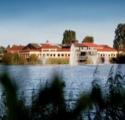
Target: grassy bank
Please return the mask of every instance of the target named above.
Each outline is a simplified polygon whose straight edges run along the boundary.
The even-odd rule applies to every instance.
[[[50,58],[47,60],[47,64],[69,64],[69,59],[61,58]]]

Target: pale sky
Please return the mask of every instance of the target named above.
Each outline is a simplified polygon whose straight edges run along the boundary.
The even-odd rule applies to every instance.
[[[81,41],[84,37],[89,35],[94,37],[96,43],[103,44],[109,44],[111,47],[115,36],[114,32],[116,28],[119,23],[125,23],[125,0],[0,0],[0,45],[6,46],[9,44],[25,44],[33,42],[34,43],[42,43],[48,40],[53,43],[61,43],[63,38],[63,32],[67,29],[73,30],[76,32],[76,36],[77,40]]]

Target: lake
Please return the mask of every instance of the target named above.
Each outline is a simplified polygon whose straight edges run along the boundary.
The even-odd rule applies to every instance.
[[[85,91],[91,90],[91,83],[95,77],[99,77],[96,79],[100,79],[100,81],[99,81],[101,86],[104,87],[105,83],[106,83],[109,72],[112,66],[114,66],[115,69],[116,67],[116,65],[109,64],[105,65],[99,65],[98,66],[94,65],[81,65],[77,66],[61,65],[48,65],[44,66],[38,65],[12,65],[3,67],[1,64],[0,69],[0,73],[4,71],[4,68],[7,68],[6,69],[10,75],[13,81],[15,81],[18,85],[20,91],[26,91],[24,92],[26,96],[31,96],[31,93],[32,89],[36,89],[37,90],[40,86],[40,84],[44,86],[48,83],[52,81],[51,80],[53,73],[57,73],[60,74],[60,75],[65,82],[65,96],[68,100],[69,97],[73,97],[74,99],[78,98],[79,94]],[[93,74],[96,72],[97,76]]]

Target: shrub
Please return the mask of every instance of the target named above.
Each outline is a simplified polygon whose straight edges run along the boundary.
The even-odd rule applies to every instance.
[[[49,58],[47,62],[47,64],[68,64],[69,62],[69,60],[65,58]]]

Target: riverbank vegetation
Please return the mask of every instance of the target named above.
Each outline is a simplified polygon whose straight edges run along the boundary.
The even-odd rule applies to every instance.
[[[44,63],[37,58],[39,57],[34,54],[30,55],[30,57],[26,59],[18,54],[19,53],[12,53],[14,54],[10,53],[5,53],[3,57],[2,56],[2,61],[0,61],[4,64],[9,65],[20,65],[33,64],[31,65],[38,64],[44,64]],[[46,62],[45,60],[45,64],[64,64],[69,64],[69,59],[63,58],[49,58]]]
[[[37,56],[34,54],[33,54],[27,59],[26,59],[18,54],[19,53],[12,53],[14,54],[10,53],[5,53],[3,57],[2,58],[2,63],[7,65],[11,65],[11,64],[15,65],[19,65],[30,64],[38,64],[39,61]]]
[[[27,63],[26,59],[22,58],[24,57],[19,56],[19,54],[17,53],[11,54],[13,53],[5,53],[2,59],[2,63],[9,65],[14,64],[26,64]]]
[[[121,72],[121,65],[118,65],[118,66],[114,75],[114,68],[112,67],[109,73],[109,75],[106,83],[105,84],[105,88],[101,88],[100,82],[101,78],[98,78],[99,74],[98,72],[98,68],[96,68],[96,69],[93,76],[92,89],[88,92],[83,92],[83,94],[79,97],[78,98],[72,107],[68,104],[65,98],[64,94],[65,94],[64,90],[65,84],[63,80],[62,82],[62,78],[57,75],[54,76],[51,84],[48,84],[43,87],[42,84],[37,93],[37,94],[33,93],[31,101],[32,101],[30,106],[27,106],[25,102],[25,98],[23,96],[19,98],[18,95],[18,91],[17,87],[8,76],[6,73],[2,74],[0,77],[0,82],[3,88],[3,94],[1,100],[2,98],[0,105],[1,105],[3,100],[4,108],[4,109],[0,107],[0,116],[2,120],[68,120],[84,120],[82,119],[91,120],[124,120],[125,116],[125,94],[124,75],[122,70]]]
[[[63,58],[65,59],[61,58],[50,58],[47,60],[47,64],[69,64],[69,59]]]
[[[114,64],[114,63],[117,64],[125,64],[125,54],[118,54],[116,58],[113,58],[109,61]]]

